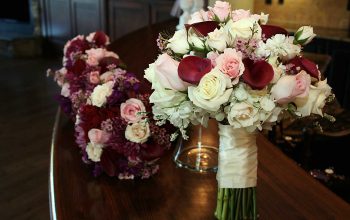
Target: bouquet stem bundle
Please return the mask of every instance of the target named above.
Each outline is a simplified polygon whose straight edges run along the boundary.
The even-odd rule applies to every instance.
[[[215,215],[217,219],[222,220],[239,220],[243,219],[256,220],[257,218],[256,194],[256,187],[252,187],[248,188],[218,188],[217,206],[215,211]]]

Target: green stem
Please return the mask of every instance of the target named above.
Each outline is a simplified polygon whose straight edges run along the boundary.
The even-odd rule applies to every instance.
[[[227,188],[225,188],[224,191],[223,207],[222,215],[221,216],[221,220],[226,220],[227,216],[228,199],[229,193],[229,189]]]
[[[257,214],[256,199],[256,187],[254,187],[253,190],[253,219],[256,220],[257,218]]]
[[[230,202],[230,212],[229,210],[230,218],[232,220],[234,220],[234,212],[236,204],[235,200],[236,194],[236,189],[231,189]]]
[[[234,219],[237,220],[239,220],[240,215],[239,217],[241,202],[240,203],[241,197],[241,189],[237,189],[238,192],[237,197],[237,203],[235,217]]]
[[[252,188],[248,188],[247,191],[247,207],[248,219],[252,219]]]
[[[242,211],[243,219],[246,219],[246,215],[247,211],[246,207],[246,203],[247,197],[246,199],[247,194],[246,196],[246,190],[248,189],[244,188],[242,190]]]
[[[218,190],[217,205],[215,213],[216,218],[218,218],[220,220],[222,209],[222,199],[224,190],[223,188],[219,188]]]

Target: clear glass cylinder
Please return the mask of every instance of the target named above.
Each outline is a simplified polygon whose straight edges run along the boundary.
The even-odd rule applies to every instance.
[[[189,139],[187,140],[180,138],[177,143],[173,159],[177,166],[188,169],[192,171],[201,172],[216,172],[218,165],[218,150],[219,144],[218,127],[218,123],[214,120],[209,120],[207,128],[201,125],[196,126],[192,125],[188,130]]]

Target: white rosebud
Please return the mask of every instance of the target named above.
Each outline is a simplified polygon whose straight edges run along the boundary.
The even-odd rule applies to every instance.
[[[256,20],[253,18],[244,18],[234,22],[231,19],[224,27],[226,31],[228,31],[233,39],[238,38],[248,39],[252,37],[258,39],[262,38],[261,37],[261,28],[258,24]]]
[[[132,142],[139,143],[145,143],[150,135],[150,131],[149,124],[144,121],[142,122],[138,122],[131,124],[128,125],[125,131],[125,138],[130,141]]]
[[[299,28],[295,34],[295,36],[294,43],[296,44],[305,45],[311,42],[312,40],[316,35],[313,31],[313,27],[309,26],[303,26]]]
[[[176,31],[172,38],[171,37],[168,41],[167,48],[169,48],[174,52],[178,54],[184,54],[188,53],[190,49],[187,39],[187,33],[186,29],[182,29],[177,31]]]
[[[90,142],[90,144],[89,142],[86,148],[86,151],[88,155],[88,158],[93,161],[95,162],[99,162],[100,160],[100,158],[102,154],[103,149],[103,145],[101,144],[95,144]]]
[[[95,106],[100,107],[104,105],[107,101],[107,99],[112,93],[114,84],[113,80],[108,82],[101,85],[96,86],[93,91],[91,95],[91,104]]]
[[[196,32],[191,28],[188,33],[188,42],[195,50],[199,50],[201,51],[205,49],[205,38],[203,37],[198,36]]]

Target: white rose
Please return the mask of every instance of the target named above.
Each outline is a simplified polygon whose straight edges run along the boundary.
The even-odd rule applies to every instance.
[[[198,36],[196,32],[192,29],[194,28],[190,28],[189,32],[188,33],[188,43],[194,48],[198,50],[204,50],[205,48],[205,38],[203,37]]]
[[[253,105],[247,102],[241,102],[237,103],[232,103],[231,106],[230,110],[228,113],[228,120],[230,124],[236,128],[244,127],[248,127],[254,125],[254,123],[258,121],[259,120],[259,116],[258,111]]]
[[[231,20],[225,25],[225,29],[229,32],[233,39],[234,38],[241,38],[248,39],[252,37],[257,38],[261,38],[261,28],[257,23],[257,21],[253,18],[244,18],[234,22]],[[254,35],[253,32],[252,32],[254,29]]]
[[[316,35],[313,31],[313,27],[309,26],[303,26],[299,28],[295,34],[294,44],[295,43],[297,43],[301,45],[305,45],[311,42],[312,40]]]
[[[219,69],[215,68],[201,79],[199,84],[197,87],[191,86],[188,89],[188,95],[191,101],[197,106],[210,111],[217,111],[221,105],[228,101],[232,92],[232,84],[230,78],[225,74],[221,73]]]
[[[228,37],[226,34],[226,33],[223,28],[219,28],[221,29],[216,29],[212,32],[208,34],[208,38],[206,42],[207,47],[218,51],[223,52],[226,47],[227,47],[228,41]]]
[[[297,111],[300,112],[301,116],[307,116],[311,114],[311,113],[318,114],[322,116],[323,116],[322,109],[325,105],[325,101],[327,98],[331,93],[331,87],[327,84],[327,80],[323,80],[325,81],[320,81],[315,85],[317,86],[310,86],[309,95],[303,98],[298,98],[294,101],[297,106]]]
[[[88,158],[93,161],[95,162],[99,162],[100,160],[100,158],[102,154],[103,149],[103,145],[101,144],[95,144],[90,142],[90,144],[89,142],[86,148],[86,151],[88,155]]]
[[[125,138],[130,141],[132,142],[139,143],[145,143],[150,135],[150,131],[149,124],[144,121],[143,122],[139,122],[131,124],[128,125],[125,131]]]
[[[107,97],[109,97],[112,93],[114,84],[113,80],[108,82],[101,85],[96,86],[93,91],[91,95],[91,101],[92,105],[99,107],[103,106],[107,101]]]
[[[187,33],[186,29],[182,29],[177,31],[176,31],[172,38],[171,37],[168,41],[167,48],[169,48],[174,52],[180,54],[184,54],[188,53],[190,49],[187,39]]]
[[[70,87],[69,83],[65,83],[62,85],[61,94],[61,95],[65,97],[69,97],[70,93]]]

